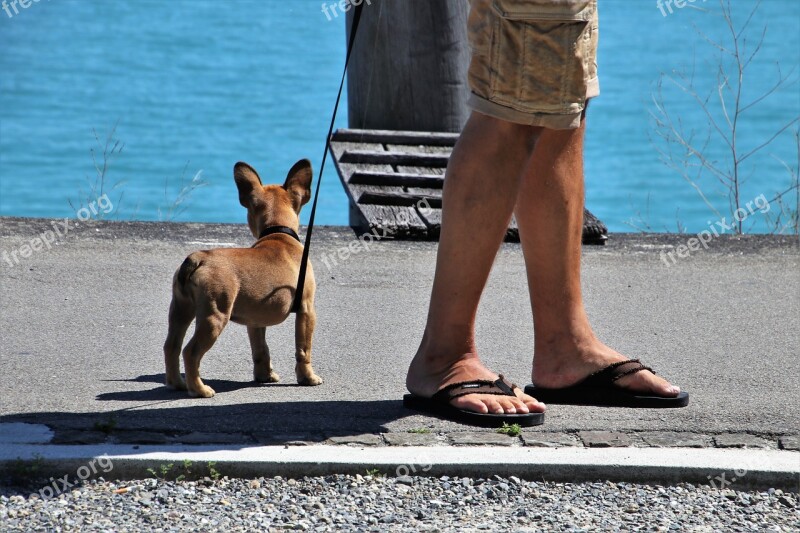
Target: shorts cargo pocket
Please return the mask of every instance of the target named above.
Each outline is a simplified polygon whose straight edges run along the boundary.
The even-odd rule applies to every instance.
[[[495,20],[497,16],[491,5],[492,0],[472,0],[468,23],[468,36],[471,49],[471,59],[468,71],[468,82],[472,93],[477,95],[484,99],[489,99],[491,95],[492,68],[491,59],[493,57],[492,48],[494,37]]]
[[[493,25],[492,8],[490,2],[483,0],[484,1],[474,2],[467,21],[469,43],[473,53],[488,54],[491,48]]]
[[[592,30],[595,23],[596,0],[491,0],[495,18],[494,39],[491,62],[493,74],[490,91],[494,102],[528,113],[570,114],[582,111],[587,97],[588,80],[596,76],[596,67],[592,43]]]
[[[585,66],[587,82],[589,86],[587,97],[597,97],[599,93],[597,53],[599,44],[599,28],[596,16],[589,23],[589,25],[584,34],[583,39],[582,53]]]

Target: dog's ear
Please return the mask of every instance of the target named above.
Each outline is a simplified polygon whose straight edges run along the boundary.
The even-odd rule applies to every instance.
[[[242,206],[246,208],[250,207],[250,200],[255,189],[259,190],[263,187],[258,173],[249,165],[243,162],[237,162],[234,168],[234,179],[239,192],[239,199]]]
[[[299,213],[301,207],[309,201],[311,195],[312,171],[310,160],[304,159],[297,162],[291,169],[283,186],[290,194],[295,211]]]

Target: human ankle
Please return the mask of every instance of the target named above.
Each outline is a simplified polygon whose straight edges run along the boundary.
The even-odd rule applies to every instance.
[[[535,354],[578,354],[592,347],[597,343],[597,339],[591,330],[586,330],[581,328],[576,330],[567,330],[535,335],[534,350]]]
[[[427,328],[414,359],[420,363],[437,364],[443,364],[455,362],[470,357],[477,357],[477,352],[472,332],[468,329],[461,331],[433,331]]]
[[[412,365],[424,368],[431,372],[444,371],[459,363],[479,358],[475,352],[464,352],[460,350],[453,350],[451,351],[445,350],[425,351],[421,348],[415,356]]]

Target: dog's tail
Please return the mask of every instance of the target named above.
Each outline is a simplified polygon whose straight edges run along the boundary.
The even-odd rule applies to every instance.
[[[187,257],[179,268],[176,274],[176,288],[179,288],[185,291],[185,287],[187,282],[194,273],[203,263],[202,258],[197,256],[200,254],[194,253]]]

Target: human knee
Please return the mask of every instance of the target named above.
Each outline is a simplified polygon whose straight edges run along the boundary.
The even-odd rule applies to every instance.
[[[526,148],[527,150],[532,151],[535,146],[536,142],[544,128],[515,123],[478,112],[473,110],[472,118],[481,131],[485,139],[493,139],[507,147],[517,144]]]

